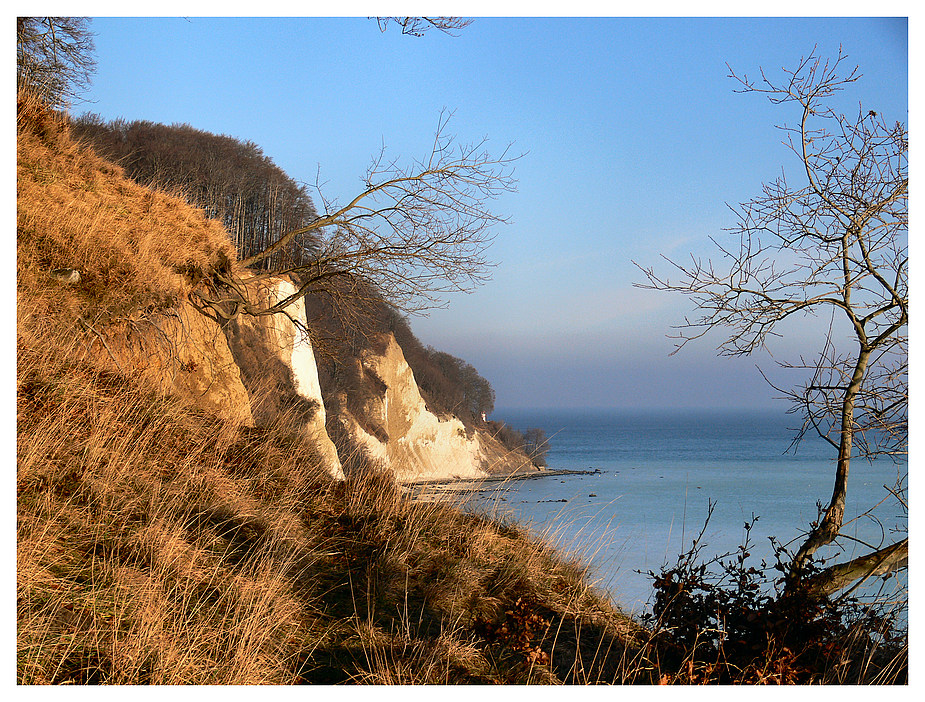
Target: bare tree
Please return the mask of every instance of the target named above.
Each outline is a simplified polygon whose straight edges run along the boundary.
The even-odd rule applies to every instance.
[[[798,126],[783,126],[786,146],[797,156],[802,185],[792,186],[784,175],[764,186],[762,195],[733,209],[737,217],[729,245],[713,240],[722,257],[718,262],[693,258],[685,264],[670,261],[679,277],[673,280],[644,267],[648,282],[639,287],[679,292],[693,300],[702,315],[679,326],[678,348],[714,329],[726,329],[719,354],[740,357],[765,346],[769,337],[785,334],[784,323],[799,317],[820,315],[825,321],[825,341],[815,356],[780,365],[799,371],[804,381],[783,391],[803,420],[796,441],[811,433],[832,445],[835,456],[835,479],[831,497],[793,555],[789,582],[831,592],[863,577],[884,573],[906,564],[908,539],[869,545],[871,554],[827,569],[808,583],[804,575],[814,553],[842,536],[851,460],[885,454],[897,457],[907,454],[908,359],[908,136],[905,124],[888,125],[878,113],[859,107],[856,116],[848,118],[825,103],[860,77],[856,68],[843,78],[838,73],[845,56],[840,52],[835,61],[824,61],[813,52],[777,83],[762,73],[758,83],[729,70],[742,91],[765,94],[773,104],[796,104],[801,112]],[[905,507],[905,473],[886,489]]]
[[[473,20],[457,17],[376,17],[381,32],[385,32],[390,24],[395,24],[401,27],[401,34],[422,37],[429,29],[435,29],[446,34],[455,36],[454,32],[463,29],[471,24]]]
[[[548,439],[544,430],[540,428],[529,428],[523,433],[524,439],[524,450],[536,466],[546,466],[546,455],[550,447]]]
[[[264,315],[283,311],[294,299],[307,293],[348,291],[356,287],[351,280],[381,296],[395,308],[410,313],[441,306],[446,293],[470,291],[489,278],[490,264],[485,253],[493,238],[493,227],[507,221],[491,209],[491,203],[502,194],[514,190],[513,166],[517,159],[506,149],[496,157],[486,151],[486,139],[474,144],[462,144],[446,133],[450,114],[441,113],[430,151],[424,158],[405,165],[386,158],[383,149],[367,171],[364,190],[343,205],[326,197],[316,182],[317,200],[324,208],[306,225],[290,231],[259,252],[241,260],[244,266],[255,268],[267,258],[286,248],[298,236],[309,236],[313,247],[306,263],[264,272],[254,271],[250,281],[291,274],[301,282],[295,294],[266,309],[253,302],[245,282],[225,271],[213,271],[211,292],[195,296],[201,307],[226,320],[241,313]]]
[[[19,89],[28,88],[36,92],[49,104],[55,107],[65,107],[86,88],[95,69],[93,34],[89,30],[89,17],[17,17],[17,84]]]

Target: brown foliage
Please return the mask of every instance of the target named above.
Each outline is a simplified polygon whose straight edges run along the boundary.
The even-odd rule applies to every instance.
[[[208,218],[218,220],[230,234],[241,258],[246,258],[261,251],[288,232],[305,226],[317,217],[313,203],[305,187],[297,184],[267,157],[256,144],[223,135],[216,135],[185,125],[166,125],[140,120],[129,122],[117,120],[106,123],[94,115],[84,115],[72,125],[76,137],[86,141],[102,156],[123,166],[126,175],[139,184],[182,195],[191,204],[202,209]],[[263,270],[280,270],[305,263],[318,244],[312,236],[295,238],[290,246],[259,264]]]
[[[281,424],[269,429],[248,428],[195,411],[178,400],[141,390],[131,377],[115,371],[77,319],[98,325],[168,304],[194,289],[197,270],[233,265],[233,250],[220,227],[180,201],[131,183],[115,168],[71,141],[65,121],[24,97],[20,102],[18,153],[17,366],[17,679],[20,684],[272,684],[348,682],[517,682],[569,680],[576,643],[542,642],[550,664],[538,655],[530,667],[505,665],[510,656],[524,658],[521,639],[489,643],[473,629],[474,616],[489,623],[519,611],[517,601],[542,603],[544,617],[568,624],[593,613],[597,622],[584,645],[627,640],[628,620],[590,590],[579,568],[513,528],[442,505],[411,502],[391,479],[369,471],[338,484],[329,477],[311,448]],[[49,268],[79,268],[83,282],[67,286],[48,277]]]
[[[218,269],[230,270],[236,254],[224,230],[179,199],[138,186],[125,179],[120,169],[72,141],[67,122],[30,95],[19,95],[17,154],[17,264],[19,288],[34,297],[56,296],[58,286],[47,276],[50,271],[63,268],[79,269],[82,280],[70,296],[77,306],[70,312],[91,322],[131,316],[135,311],[169,306],[186,296],[191,288],[208,272]]]

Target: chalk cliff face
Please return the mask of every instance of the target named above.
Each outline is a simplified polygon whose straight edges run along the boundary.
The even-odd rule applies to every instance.
[[[249,397],[251,413],[257,426],[265,426],[277,422],[285,422],[297,428],[315,447],[327,470],[336,478],[343,478],[341,464],[334,446],[326,431],[326,414],[312,345],[304,327],[306,321],[304,301],[299,297],[281,313],[255,317],[242,314],[224,326],[225,336]],[[263,308],[268,308],[296,292],[296,286],[287,278],[273,278],[248,283],[253,298]]]
[[[341,460],[326,428],[330,420],[377,464],[392,473],[401,482],[441,479],[468,478],[535,470],[525,454],[511,451],[485,432],[466,428],[457,417],[438,417],[428,409],[402,351],[392,334],[383,335],[378,351],[362,350],[353,370],[362,381],[359,396],[330,398],[334,407],[325,408],[312,344],[305,330],[306,317],[303,299],[298,298],[281,314],[258,316],[241,315],[221,327],[186,302],[122,333],[107,335],[109,351],[121,370],[130,370],[151,387],[175,394],[214,415],[254,427],[283,423],[299,432],[315,448],[325,468],[336,478],[344,478]],[[295,293],[296,287],[287,277],[247,282],[253,299],[264,309]]]
[[[172,394],[215,416],[249,426],[266,426],[283,423],[301,433],[315,449],[325,468],[336,478],[344,478],[337,452],[325,429],[326,417],[313,350],[308,335],[291,320],[305,323],[304,303],[300,298],[280,314],[255,317],[242,315],[221,327],[187,302],[130,324],[114,325],[107,330],[100,356],[101,361],[136,378],[141,384],[160,392]],[[295,286],[288,279],[274,278],[251,286],[255,299],[267,307],[295,292]]]
[[[224,325],[201,313],[189,301],[189,294],[211,270],[236,270],[234,248],[221,225],[185,203],[126,180],[122,171],[71,140],[66,123],[20,94],[18,103],[17,200],[24,206],[17,211],[17,332],[28,329],[28,343],[42,348],[46,331],[53,351],[61,340],[83,361],[92,356],[93,366],[123,374],[144,389],[174,395],[207,413],[245,426],[281,426],[301,433],[333,476],[343,477],[342,462],[325,428],[344,424],[347,435],[402,479],[472,477],[524,467],[526,456],[512,456],[492,438],[467,429],[457,418],[440,419],[428,410],[394,336],[354,360],[339,359],[340,367],[356,363],[357,392],[346,399],[323,398],[311,342],[306,334],[304,300],[295,300],[282,315],[240,316]],[[264,309],[296,292],[294,284],[283,276],[260,281],[253,275],[246,281],[251,299]],[[81,329],[70,329],[77,319]]]
[[[428,410],[401,349],[392,335],[388,333],[383,353],[364,351],[356,361],[368,387],[373,389],[360,409],[348,410],[346,401],[339,402],[342,408],[337,418],[343,428],[380,466],[393,472],[399,481],[410,482],[432,479],[472,478],[486,477],[494,473],[507,473],[534,469],[526,455],[511,452],[489,435],[478,431],[468,431],[461,421],[454,417],[441,419]]]

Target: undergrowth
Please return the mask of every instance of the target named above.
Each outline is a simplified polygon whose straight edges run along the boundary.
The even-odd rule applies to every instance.
[[[848,595],[827,596],[799,586],[783,587],[791,558],[785,547],[773,541],[775,562],[752,565],[750,534],[757,518],[744,524],[746,538],[734,554],[706,559],[704,555],[703,530],[687,552],[657,573],[648,571],[654,586],[653,611],[643,617],[653,634],[646,646],[659,661],[661,683],[702,684],[783,684],[906,683],[908,679],[908,655],[907,632],[902,617],[905,610],[885,597],[867,603]],[[809,580],[821,564],[811,563],[804,574]]]

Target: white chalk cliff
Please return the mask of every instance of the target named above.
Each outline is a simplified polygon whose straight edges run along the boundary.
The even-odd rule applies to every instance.
[[[107,349],[119,370],[131,369],[144,384],[180,396],[206,412],[250,426],[268,426],[282,422],[301,435],[313,447],[325,469],[335,478],[344,478],[343,465],[326,427],[332,421],[379,466],[390,471],[402,482],[441,479],[474,478],[534,469],[524,453],[510,451],[486,432],[468,428],[456,417],[439,417],[429,410],[394,335],[381,335],[378,351],[366,350],[353,360],[362,391],[353,397],[331,397],[333,407],[326,408],[312,344],[306,330],[305,302],[299,297],[286,308],[285,313],[259,316],[241,315],[221,326],[186,303],[150,319],[150,327],[114,328],[108,338]],[[264,310],[296,292],[296,286],[286,277],[247,281],[250,297]]]
[[[312,344],[307,333],[304,301],[300,296],[286,307],[284,313],[259,316],[240,315],[225,326],[225,332],[231,352],[239,368],[250,399],[251,413],[259,427],[282,419],[296,427],[314,445],[325,467],[334,477],[343,478],[343,472],[337,452],[326,430],[327,414],[322,396]],[[262,308],[267,309],[296,292],[296,286],[287,278],[278,277],[248,284],[252,297]]]
[[[384,352],[363,351],[358,361],[362,372],[378,390],[364,404],[361,417],[346,409],[340,411],[338,418],[344,428],[380,467],[391,470],[400,482],[438,479],[481,478],[494,474],[534,469],[526,455],[510,451],[487,433],[467,429],[457,417],[439,418],[428,409],[401,349],[392,335],[388,333]]]

